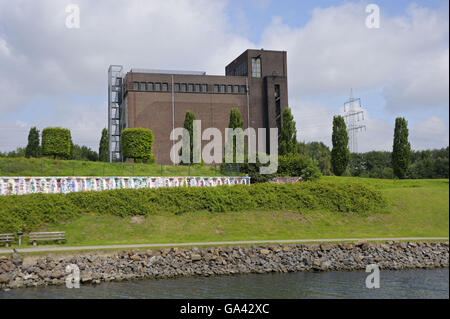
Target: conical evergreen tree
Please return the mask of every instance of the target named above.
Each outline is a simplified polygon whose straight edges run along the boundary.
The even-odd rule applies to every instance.
[[[243,121],[242,116],[238,108],[232,108],[230,112],[229,128],[234,129],[240,128],[243,129]],[[237,162],[236,161],[237,155],[236,153],[238,150],[236,146],[236,137],[233,137],[233,141],[232,142],[233,144],[232,149],[233,159],[233,163]],[[245,151],[245,145],[244,147],[244,153]]]
[[[188,110],[185,115],[185,118],[183,126],[189,133],[189,137],[190,145],[189,143],[190,154],[190,158],[189,163],[183,163],[182,161],[182,164],[186,164],[193,163],[193,123],[195,119],[196,121],[196,117],[194,112]],[[182,154],[182,150],[180,150],[180,157]]]
[[[281,155],[296,154],[297,152],[296,124],[292,114],[290,108],[284,108],[282,115],[282,122],[280,138],[279,149],[279,154]]]
[[[28,139],[28,143],[25,150],[25,155],[27,158],[34,157],[36,158],[39,157],[40,153],[39,131],[36,127],[32,127],[29,132]]]
[[[346,126],[343,116],[334,116],[333,120],[333,124],[332,143],[333,146],[331,154],[331,160],[332,170],[335,175],[340,176],[345,172],[348,166],[349,161],[350,157],[350,153],[348,149],[348,134],[346,130]]]
[[[404,118],[398,117],[400,118],[396,118],[394,136],[392,158],[392,165],[395,176],[399,178],[405,178],[410,163],[411,149],[410,144],[408,140],[408,133],[407,122]]]
[[[102,131],[102,133],[99,146],[99,161],[106,162],[108,162],[109,152],[109,142],[108,131],[105,127]]]

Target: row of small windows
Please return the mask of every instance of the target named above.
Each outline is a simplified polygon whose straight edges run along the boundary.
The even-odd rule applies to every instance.
[[[194,84],[188,83],[190,84],[182,83],[175,83],[174,86],[174,90],[175,92],[179,92],[202,93],[207,93],[208,91],[208,85],[206,84]]]
[[[238,86],[240,85],[214,85],[214,89],[213,92],[216,93],[246,93],[246,86],[244,85]]]
[[[202,93],[208,93],[208,84],[176,83],[174,85],[174,91],[177,92]],[[157,91],[168,92],[168,83],[139,82],[133,82],[133,89],[139,91]],[[214,93],[229,93],[242,94],[246,93],[246,85],[214,85],[213,90]]]
[[[163,83],[155,82],[157,83],[149,82],[134,82],[133,84],[133,88],[134,90],[145,91],[158,91],[167,92],[168,90],[168,83]]]

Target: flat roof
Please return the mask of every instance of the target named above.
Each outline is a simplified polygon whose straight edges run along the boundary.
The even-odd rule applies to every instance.
[[[202,71],[195,71],[175,70],[169,70],[151,69],[133,68],[129,71],[132,73],[141,73],[160,74],[169,74],[188,75],[206,75],[206,72]]]

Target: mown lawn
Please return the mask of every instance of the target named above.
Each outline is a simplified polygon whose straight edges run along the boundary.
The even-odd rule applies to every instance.
[[[61,160],[55,160],[47,158],[30,159],[24,158],[0,158],[0,176],[221,176],[219,166],[215,167],[213,166],[209,167],[198,165],[186,166],[182,165],[176,166],[152,164],[122,162],[116,163],[95,162],[89,161]]]
[[[211,241],[256,240],[285,239],[371,237],[449,237],[449,180],[387,180],[338,177],[324,177],[325,180],[339,183],[349,179],[370,185],[381,190],[389,202],[388,208],[382,212],[371,212],[362,214],[327,212],[329,211],[301,211],[297,212],[279,211],[230,212],[226,213],[192,212],[180,214],[171,214],[165,213],[150,215],[146,217],[121,217],[106,215],[86,214],[68,223],[51,225],[46,229],[51,230],[67,231],[68,240],[66,245],[89,245],[147,243],[165,243]]]

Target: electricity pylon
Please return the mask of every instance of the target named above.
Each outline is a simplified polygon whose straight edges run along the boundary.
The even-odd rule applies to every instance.
[[[366,126],[360,122],[364,122],[364,110],[362,109],[361,102],[360,98],[354,98],[353,95],[352,88],[350,92],[350,97],[348,101],[344,103],[344,118],[347,127],[347,131],[349,138],[348,148],[351,153],[358,153],[358,144],[357,135],[359,132],[366,131]]]

